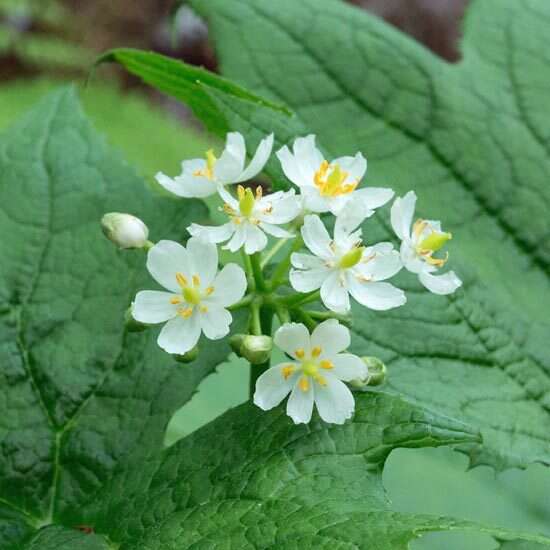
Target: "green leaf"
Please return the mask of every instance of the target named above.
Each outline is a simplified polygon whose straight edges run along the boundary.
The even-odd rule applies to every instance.
[[[523,537],[518,534],[445,518],[391,512],[382,484],[382,470],[387,456],[396,447],[421,447],[446,445],[478,440],[478,436],[465,425],[422,409],[391,395],[371,393],[358,396],[354,420],[344,426],[328,425],[315,418],[309,425],[294,426],[281,407],[267,414],[249,403],[234,409],[157,456],[150,456],[144,464],[118,468],[107,486],[84,509],[82,520],[108,536],[123,549],[174,549],[222,547],[241,548],[353,548],[406,549],[409,541],[425,532],[441,530],[480,530],[506,539]],[[526,538],[550,545],[550,539],[534,536]],[[74,523],[74,508],[66,520]]]
[[[100,488],[113,468],[162,448],[166,426],[173,412],[189,400],[200,381],[228,356],[229,348],[224,340],[213,346],[205,346],[197,362],[183,367],[156,346],[156,330],[138,334],[125,333],[123,315],[137,289],[153,285],[144,268],[145,255],[139,251],[118,251],[101,234],[98,221],[105,211],[129,211],[147,221],[153,238],[183,239],[190,221],[206,215],[206,208],[198,201],[178,201],[153,194],[119,156],[112,154],[82,115],[73,89],[64,89],[48,97],[0,140],[0,257],[0,477],[0,510],[9,510],[18,516],[10,523],[0,518],[0,547],[4,547],[24,520],[30,528],[49,524]]]
[[[72,549],[77,548],[80,550],[111,550],[116,547],[109,544],[104,538],[93,533],[80,532],[77,528],[68,529],[60,526],[49,526],[36,533],[20,550],[45,550]]]
[[[329,158],[362,150],[370,160],[367,184],[392,186],[401,194],[413,187],[419,196],[420,216],[442,220],[454,236],[450,253],[453,267],[465,280],[464,290],[449,298],[430,296],[414,282],[406,282],[410,298],[407,306],[385,314],[357,311],[355,351],[381,355],[389,364],[392,388],[456,418],[460,418],[482,429],[484,444],[467,447],[473,464],[490,464],[497,468],[522,467],[531,462],[550,463],[550,437],[547,430],[550,406],[550,353],[548,335],[550,245],[549,190],[547,179],[550,168],[550,128],[547,123],[545,86],[550,74],[546,45],[550,5],[536,0],[488,0],[472,2],[465,25],[464,60],[455,66],[446,63],[383,22],[341,2],[330,0],[280,0],[191,0],[191,4],[208,20],[224,75],[270,99],[285,104],[296,113],[279,139],[288,142],[292,133],[314,132]],[[217,94],[234,126],[255,141],[259,129],[280,129],[282,121],[277,113],[258,113]],[[374,241],[390,236],[385,217],[365,233]]]

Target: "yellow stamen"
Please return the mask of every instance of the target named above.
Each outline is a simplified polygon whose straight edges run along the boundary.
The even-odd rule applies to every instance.
[[[300,359],[304,358],[305,352],[303,348],[298,348],[300,349],[295,350],[295,355]]]
[[[425,220],[419,219],[418,218],[413,225],[413,233],[416,239],[418,239],[428,224]]]
[[[238,185],[237,190],[237,195],[239,200],[241,200],[244,198],[245,194],[245,189],[242,185]]]
[[[197,275],[193,275],[192,277],[193,285],[196,286],[200,286],[200,277]]]
[[[223,208],[223,210],[226,214],[231,215],[235,214],[235,210],[229,205],[230,204],[224,203]]]
[[[343,171],[338,164],[331,165],[325,160],[324,160],[314,175],[314,183],[319,189],[320,195],[328,197],[334,197],[345,194],[348,194],[354,191],[358,184],[358,180],[352,183],[344,183],[348,177],[348,172]],[[329,168],[332,168],[331,172],[329,174]]]
[[[261,199],[263,195],[263,190],[261,186],[257,186],[256,189],[255,195],[257,200]]]
[[[193,308],[181,308],[178,310],[178,314],[182,317],[184,318],[188,318],[192,315],[193,311]]]
[[[319,357],[322,351],[321,347],[316,346],[316,347],[313,348],[311,354],[313,358],[315,358]]]
[[[200,307],[200,311],[203,313],[207,313],[208,311],[208,307],[204,305],[201,305]]]
[[[308,377],[304,376],[303,375],[300,379],[298,384],[300,389],[304,392],[307,392],[309,389],[310,385]]]
[[[315,381],[321,385],[322,386],[326,386],[327,384],[326,378],[319,374],[315,374],[314,377]]]
[[[177,274],[176,272],[176,279],[179,286],[183,288],[187,286],[188,284],[188,282],[186,278],[183,274],[178,272]]]
[[[181,298],[176,296],[175,296],[170,299],[170,303],[175,305],[181,303]]]
[[[329,360],[321,360],[319,364],[321,368],[326,370],[330,370],[334,368],[334,364]]]
[[[214,286],[210,286],[206,288],[205,293],[207,296],[211,295],[214,291],[215,290]]]
[[[283,378],[286,380],[294,373],[295,369],[296,368],[292,365],[286,365],[288,366],[284,366],[281,371]]]
[[[193,172],[193,176],[200,177],[205,177],[211,181],[214,177],[214,172],[213,172],[217,159],[214,153],[213,149],[209,149],[205,154],[206,160],[206,166],[204,169],[200,169]]]

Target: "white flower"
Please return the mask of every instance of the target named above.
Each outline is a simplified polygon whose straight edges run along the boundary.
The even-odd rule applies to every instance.
[[[321,299],[327,308],[338,313],[346,313],[350,308],[349,293],[361,304],[374,310],[387,310],[404,304],[407,300],[403,291],[386,282],[380,282],[395,275],[402,267],[399,255],[390,242],[384,242],[368,247],[361,246],[361,230],[356,230],[366,216],[363,203],[350,203],[336,219],[333,241],[318,215],[307,215],[301,232],[306,246],[315,256],[295,252],[291,257],[293,268],[290,273],[290,282],[294,289],[300,292],[309,292],[321,288]]]
[[[105,214],[102,218],[101,223],[102,229],[107,238],[122,249],[133,248],[143,248],[148,241],[149,230],[142,220],[130,214],[113,212]]]
[[[216,246],[196,238],[189,238],[186,247],[172,241],[161,241],[149,250],[147,260],[147,267],[153,278],[170,292],[156,291],[142,291],[137,294],[132,310],[132,315],[137,321],[145,323],[166,323],[159,334],[158,345],[170,354],[184,354],[195,346],[202,331],[207,338],[214,340],[221,338],[228,334],[232,316],[226,308],[240,300],[246,291],[246,278],[243,270],[237,264],[228,264],[218,274],[218,254]]]
[[[356,189],[367,170],[367,161],[359,151],[354,157],[348,156],[338,158],[329,163],[315,145],[315,135],[295,139],[292,153],[286,145],[276,153],[286,177],[301,189],[306,210],[319,213],[330,211],[336,216],[350,200],[363,202],[366,208],[366,217],[372,215],[375,209],[385,204],[393,197],[394,193],[391,189],[371,187]]]
[[[269,195],[263,196],[261,187],[257,187],[255,195],[250,188],[246,189],[238,185],[238,199],[234,198],[225,188],[219,188],[220,195],[225,202],[223,210],[228,214],[230,221],[224,225],[211,227],[193,224],[187,229],[192,234],[213,243],[218,243],[229,241],[223,248],[235,252],[244,246],[246,254],[251,254],[263,250],[268,242],[265,232],[275,237],[290,238],[292,234],[277,226],[290,222],[300,213],[301,207],[293,190],[286,192],[277,192]]]
[[[348,329],[341,325],[333,318],[318,325],[311,335],[303,324],[287,323],[280,327],[274,337],[275,344],[295,360],[272,366],[258,378],[253,402],[265,411],[277,406],[290,392],[290,397],[287,404],[287,413],[295,423],[308,423],[312,417],[313,404],[315,403],[320,416],[325,422],[341,424],[353,415],[355,403],[352,393],[343,382],[366,377],[368,373],[366,365],[359,357],[348,353],[341,353],[350,345],[350,335]]]
[[[410,191],[403,197],[396,198],[391,209],[391,224],[396,234],[402,241],[400,251],[403,264],[407,270],[418,275],[420,282],[432,293],[445,295],[452,293],[461,286],[462,282],[452,270],[439,276],[433,274],[447,262],[448,252],[444,258],[436,258],[432,255],[441,249],[446,242],[453,237],[450,233],[443,232],[439,221],[426,220],[418,219],[412,226],[412,222],[417,197],[414,192]]]
[[[220,185],[239,183],[253,178],[262,170],[270,156],[273,145],[273,133],[261,141],[249,165],[245,169],[246,148],[243,136],[237,132],[227,133],[225,149],[218,159],[212,149],[206,152],[205,159],[195,159],[182,162],[182,174],[172,179],[160,172],[156,176],[158,183],[171,192],[179,196],[189,198],[204,198],[215,194]]]

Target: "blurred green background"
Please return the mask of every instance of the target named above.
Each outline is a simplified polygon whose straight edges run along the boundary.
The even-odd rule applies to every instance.
[[[156,50],[216,70],[216,59],[209,45],[206,26],[185,8],[176,10],[172,1],[118,2],[96,0],[83,3],[76,0],[63,1],[0,0],[0,129],[4,129],[43,95],[62,83],[75,80],[80,87],[84,108],[96,126],[129,163],[151,183],[156,171],[175,174],[182,159],[202,155],[213,140],[204,134],[186,108],[143,87],[134,79],[120,72],[103,69],[84,87],[90,63],[99,52],[114,46],[132,46]],[[385,486],[396,510],[454,516],[534,532],[550,533],[550,474],[544,466],[534,465],[524,471],[512,470],[497,475],[489,468],[482,467],[469,471],[467,458],[446,448],[418,450],[400,450],[391,455],[384,473]],[[354,2],[372,10],[421,40],[439,54],[452,61],[458,58],[457,42],[459,22],[466,0],[396,0],[389,2],[359,0]],[[193,399],[175,415],[167,430],[166,444],[170,445],[232,407],[247,400],[248,368],[243,361],[233,357],[202,383]],[[483,550],[499,547],[489,536],[455,534],[431,534],[412,544],[415,549]]]

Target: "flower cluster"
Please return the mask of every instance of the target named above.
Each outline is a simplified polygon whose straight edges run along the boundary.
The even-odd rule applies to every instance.
[[[388,310],[406,304],[406,293],[389,281],[403,269],[414,274],[425,288],[436,294],[452,294],[462,283],[453,271],[439,273],[449,258],[440,251],[452,235],[442,230],[439,221],[419,219],[413,222],[417,196],[412,191],[394,199],[393,189],[360,185],[368,166],[361,153],[328,161],[317,147],[313,135],[297,138],[290,149],[286,145],[275,153],[285,175],[297,188],[267,194],[262,186],[248,187],[245,183],[258,175],[271,157],[273,134],[263,139],[246,167],[246,143],[239,132],[228,133],[224,150],[219,157],[210,149],[203,158],[183,161],[181,174],[173,178],[159,172],[156,177],[159,184],[175,195],[187,198],[219,197],[226,222],[214,227],[193,223],[187,228],[191,236],[185,246],[172,241],[149,242],[147,227],[131,215],[109,214],[103,220],[105,234],[122,248],[147,248],[147,268],[152,276],[166,291],[139,291],[130,309],[134,320],[146,324],[165,323],[158,337],[158,345],[168,352],[182,357],[195,351],[201,335],[213,341],[229,335],[233,310],[249,309],[249,336],[239,334],[234,349],[253,364],[261,362],[253,400],[262,410],[277,406],[288,394],[287,413],[297,423],[310,421],[314,403],[323,421],[341,424],[354,413],[354,398],[346,383],[369,383],[369,361],[345,352],[350,344],[350,333],[346,326],[353,302],[373,310]],[[393,199],[389,218],[400,248],[388,241],[374,243],[363,240],[362,224]],[[274,335],[274,344],[292,359],[269,368],[271,325],[276,315],[281,325]],[[218,247],[222,243],[225,250],[242,253],[239,263],[228,263],[218,272]],[[320,301],[328,311],[314,311],[309,305]]]

